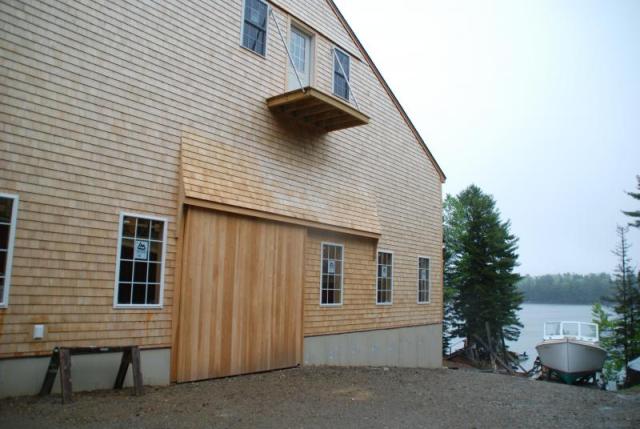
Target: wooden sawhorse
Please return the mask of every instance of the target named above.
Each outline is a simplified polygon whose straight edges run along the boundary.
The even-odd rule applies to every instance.
[[[114,389],[122,389],[129,364],[131,364],[133,373],[134,391],[136,395],[143,395],[143,381],[140,362],[140,351],[138,346],[120,346],[118,347],[58,347],[54,348],[50,361],[39,395],[42,396],[50,394],[55,380],[56,375],[59,369],[60,375],[62,398],[63,405],[72,401],[71,358],[72,355],[79,355],[122,352],[122,357],[114,385]]]

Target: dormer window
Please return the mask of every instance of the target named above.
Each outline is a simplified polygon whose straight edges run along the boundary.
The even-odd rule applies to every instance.
[[[346,100],[350,99],[349,81],[350,77],[350,57],[344,52],[339,49],[335,48],[334,51],[333,89],[334,94]]]
[[[245,0],[243,14],[242,41],[242,46],[253,51],[261,56],[265,56],[266,50],[267,19],[268,17],[268,4],[262,0]]]

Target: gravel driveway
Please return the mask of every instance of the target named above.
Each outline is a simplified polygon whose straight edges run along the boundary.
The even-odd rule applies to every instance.
[[[214,427],[307,428],[331,427],[392,428],[424,427],[435,428],[584,428],[593,427],[640,428],[640,395],[626,395],[468,370],[436,370],[353,368],[306,368],[157,388],[147,388],[144,397],[134,397],[129,389],[118,392],[110,391],[76,394],[74,403],[62,407],[59,396],[0,400],[0,428],[210,428]]]

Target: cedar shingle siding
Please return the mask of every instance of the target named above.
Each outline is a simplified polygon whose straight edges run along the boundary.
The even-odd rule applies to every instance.
[[[242,1],[166,0],[159,2],[73,0],[45,0],[37,2],[1,1],[0,64],[0,191],[20,195],[9,306],[0,310],[0,357],[46,354],[56,345],[137,344],[147,347],[170,347],[176,273],[178,202],[182,174],[189,193],[204,199],[381,234],[377,246],[375,240],[309,229],[305,247],[304,334],[308,335],[442,322],[442,246],[441,181],[438,171],[326,0],[271,2],[282,31],[289,32],[289,13],[316,30],[313,87],[332,93],[332,48],[335,42],[351,56],[351,82],[362,112],[371,117],[369,125],[326,134],[291,129],[266,108],[265,99],[286,91],[287,56],[270,17],[265,59],[241,47]],[[169,220],[163,308],[137,310],[113,308],[114,283],[119,214],[123,211],[165,217]],[[336,308],[320,308],[320,241],[344,243],[344,304]],[[375,306],[375,247],[394,251],[394,293],[392,306]],[[431,304],[417,305],[417,256],[431,258]],[[44,341],[32,341],[32,324],[45,323],[47,332]]]

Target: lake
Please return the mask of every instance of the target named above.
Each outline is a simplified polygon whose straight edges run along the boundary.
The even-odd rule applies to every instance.
[[[530,369],[537,355],[535,348],[536,344],[542,341],[543,333],[544,323],[548,321],[569,321],[592,322],[591,305],[538,304],[524,303],[519,313],[519,319],[524,326],[521,331],[518,341],[512,342],[508,342],[509,349],[520,354],[526,351],[530,359],[522,364],[525,369]]]

